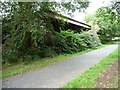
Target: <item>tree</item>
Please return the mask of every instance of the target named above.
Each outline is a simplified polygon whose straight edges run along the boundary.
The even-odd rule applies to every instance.
[[[100,38],[103,43],[109,41],[113,40],[111,39],[115,37],[120,35],[120,34],[118,35],[118,32],[120,27],[119,22],[119,18],[116,12],[115,13],[111,7],[102,7],[100,8],[96,11],[96,17],[97,19],[96,20],[97,24],[100,28],[99,32]]]
[[[86,17],[84,19],[87,23],[92,21],[94,24],[95,18],[95,13],[91,13],[84,16]]]
[[[14,62],[18,60],[18,58],[24,60],[24,58],[32,58],[37,55],[39,56],[43,56],[44,53],[54,50],[54,42],[55,31],[52,26],[51,21],[51,19],[45,14],[45,10],[51,10],[60,14],[60,10],[58,8],[62,7],[61,8],[68,11],[68,13],[73,12],[77,9],[78,10],[82,10],[88,7],[89,2],[77,2],[77,0],[73,0],[75,1],[73,3],[67,2],[68,3],[45,2],[6,2],[8,3],[4,2],[3,1],[2,6],[4,13],[3,13],[4,15],[3,20],[5,20],[5,22],[3,24],[3,37],[4,40],[3,45],[3,59],[5,63],[10,61]],[[44,51],[46,52],[43,52]]]

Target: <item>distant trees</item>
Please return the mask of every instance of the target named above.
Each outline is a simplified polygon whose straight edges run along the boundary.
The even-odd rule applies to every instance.
[[[120,31],[119,33],[120,27],[119,20],[120,22],[119,15],[118,16],[117,12],[115,12],[115,8],[113,7],[102,7],[100,8],[96,11],[96,16],[95,14],[96,18],[96,22],[97,24],[100,28],[99,33],[101,41],[104,43],[112,40],[112,38],[120,36]]]
[[[84,20],[88,23],[89,22],[93,22],[94,24],[95,20],[95,13],[89,13],[91,14],[86,14]]]
[[[84,22],[85,20],[87,24],[88,23],[90,26],[91,24],[91,29],[95,32],[97,33],[99,31],[99,27],[96,22],[95,12],[91,13],[89,13],[85,15]]]
[[[91,14],[87,14],[85,17],[85,21],[89,23],[93,23],[92,24],[94,28],[96,24],[98,25],[99,29],[98,33],[101,41],[103,42],[101,43],[105,43],[108,42],[112,40],[112,38],[117,37],[119,37],[120,35],[120,30],[119,32],[120,28],[120,20],[119,13],[116,12],[116,8],[120,8],[117,6],[119,5],[114,2],[113,2],[108,6],[99,8],[96,12]],[[118,12],[118,9],[117,10]]]

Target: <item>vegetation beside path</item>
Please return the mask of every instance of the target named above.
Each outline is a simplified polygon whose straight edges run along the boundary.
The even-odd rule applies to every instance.
[[[110,64],[108,69],[104,72],[102,73],[97,82],[96,87],[97,88],[117,88],[118,86],[118,60]]]
[[[65,88],[96,88],[96,85],[99,78],[102,74],[104,72],[108,69],[110,65],[114,63],[114,62],[118,60],[118,49],[115,50],[115,51],[108,56],[104,58],[104,59],[94,66],[88,70],[83,73],[79,76],[62,87]],[[114,83],[116,83],[115,81]]]
[[[15,76],[15,75],[19,74],[33,70],[39,69],[52,64],[62,61],[66,60],[74,56],[77,56],[91,51],[97,49],[101,48],[106,46],[107,45],[102,45],[93,49],[88,49],[84,51],[72,54],[65,54],[59,55],[55,57],[51,58],[37,59],[25,64],[25,63],[10,64],[7,64],[3,65],[2,76],[3,79],[11,76]]]

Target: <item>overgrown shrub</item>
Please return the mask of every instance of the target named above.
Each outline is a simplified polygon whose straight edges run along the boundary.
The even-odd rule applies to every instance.
[[[86,45],[86,48],[94,48],[100,45],[101,45],[101,44],[100,40],[98,36],[94,31],[90,30],[91,31],[81,32],[83,33],[79,34],[79,38],[83,39],[83,43],[87,44]]]
[[[82,32],[81,34],[77,33],[75,33],[71,30],[66,30],[68,31],[61,31],[60,34],[57,34],[56,42],[55,44],[57,48],[58,46],[58,50],[61,50],[57,52],[59,52],[72,53],[84,50],[88,48],[94,48],[100,45],[101,45],[101,43],[99,39],[97,34],[92,31],[90,31]]]
[[[38,54],[41,58],[50,57],[54,57],[55,53],[56,54],[53,49],[49,46],[47,46],[43,45],[45,46],[41,48]]]
[[[2,61],[3,65],[5,63],[9,63],[18,62],[18,54],[17,50],[10,48],[6,48],[2,50],[2,59],[3,57]]]
[[[80,44],[78,42],[82,41],[75,36],[77,35],[74,35],[74,32],[58,32],[58,41],[55,33],[54,35],[55,30],[53,30],[53,28],[51,24],[51,20],[47,14],[47,13],[44,12],[50,12],[51,14],[51,10],[57,12],[56,9],[57,6],[58,8],[60,4],[58,3],[46,3],[40,2],[42,3],[31,2],[27,3],[19,2],[6,2],[2,3],[2,9],[4,13],[3,18],[5,18],[1,20],[4,20],[3,25],[2,32],[3,30],[3,37],[2,41],[3,47],[3,53],[2,51],[3,57],[3,63],[6,63],[17,62],[19,58],[22,61],[28,61],[36,56],[43,57],[49,57],[54,56],[55,53],[60,53],[67,52],[71,53],[79,51],[81,49],[78,49]],[[83,8],[87,7],[89,3],[87,1],[86,5],[85,5],[78,3],[77,7],[74,7],[74,5],[68,7],[69,3],[67,4],[61,4],[62,6],[70,11],[74,11],[75,9],[76,8],[80,10]],[[61,23],[64,24],[64,22]],[[69,34],[68,36],[66,35]]]
[[[87,31],[85,31],[80,33],[76,33],[72,30],[65,30],[67,31],[63,30],[65,31],[55,32],[54,30],[54,34],[52,34],[51,38],[49,34],[49,38],[48,39],[47,34],[45,35],[43,39],[39,42],[38,41],[36,42],[37,46],[35,46],[34,42],[32,42],[31,38],[29,38],[25,37],[26,40],[23,40],[23,42],[20,48],[18,48],[14,46],[11,45],[16,44],[14,40],[13,39],[14,43],[7,43],[12,46],[7,46],[7,48],[3,49],[3,57],[4,61],[3,61],[4,63],[8,62],[9,63],[13,62],[17,62],[19,57],[20,58],[24,60],[21,61],[28,62],[30,61],[28,60],[34,60],[32,59],[36,57],[34,56],[38,56],[42,58],[47,57],[52,57],[56,54],[67,53],[72,53],[82,51],[88,48],[94,48],[100,45],[101,45],[100,41],[97,34],[92,31],[93,30]]]
[[[42,58],[47,57],[53,57],[57,52],[57,54],[66,53],[72,53],[81,51],[86,49],[87,48],[93,48],[99,45],[100,42],[97,36],[91,32],[81,32],[81,34],[77,33],[76,33],[72,30],[65,30],[58,32],[55,31],[57,30],[54,30],[49,18],[44,16],[44,17],[40,14],[36,12],[35,14],[34,10],[31,11],[32,8],[26,9],[25,10],[26,13],[30,13],[28,14],[26,14],[23,12],[22,11],[20,15],[19,9],[21,12],[21,10],[24,11],[24,8],[29,7],[27,4],[24,6],[24,4],[20,3],[20,8],[17,10],[15,9],[16,7],[11,8],[16,10],[13,11],[13,15],[11,18],[9,23],[9,20],[6,20],[3,25],[3,33],[4,31],[3,40],[3,63],[7,63],[18,62],[18,59],[25,62],[27,61],[28,62],[36,56],[38,56]],[[33,18],[30,17],[32,16]],[[7,16],[6,18],[8,18]]]

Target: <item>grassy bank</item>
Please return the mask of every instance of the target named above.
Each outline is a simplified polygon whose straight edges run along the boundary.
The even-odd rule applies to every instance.
[[[66,60],[74,56],[80,55],[91,51],[96,49],[87,49],[87,50],[80,52],[72,54],[67,54],[59,55],[55,57],[51,58],[38,59],[30,62],[28,64],[20,63],[8,65],[3,65],[2,76],[3,80],[5,78],[19,74],[30,71],[42,68],[49,65],[62,61]],[[103,45],[96,48],[97,49],[98,49],[106,46],[107,45]]]
[[[97,81],[103,71],[104,73],[105,69],[106,71],[107,69],[111,63],[112,63],[116,60],[118,60],[118,49],[116,50],[111,54],[105,58],[97,64],[91,68],[80,75],[81,76],[76,77],[76,78],[65,85],[64,84],[63,88],[95,88],[97,83]]]

